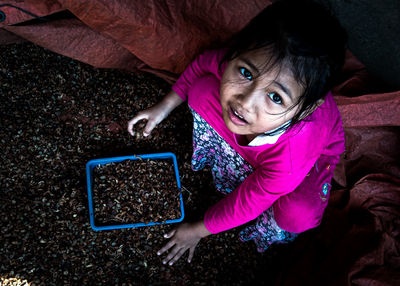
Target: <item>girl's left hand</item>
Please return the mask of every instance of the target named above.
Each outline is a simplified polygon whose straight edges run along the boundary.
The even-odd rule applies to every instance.
[[[203,221],[201,221],[194,223],[184,223],[179,226],[163,236],[166,238],[171,238],[171,240],[162,248],[157,252],[157,255],[160,255],[167,251],[171,249],[169,253],[165,259],[163,259],[163,264],[167,264],[172,265],[189,249],[188,263],[190,263],[193,257],[195,248],[201,239],[202,238],[210,234],[211,234],[205,227]]]

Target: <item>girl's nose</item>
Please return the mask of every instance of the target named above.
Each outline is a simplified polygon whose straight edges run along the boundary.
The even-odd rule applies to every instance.
[[[257,92],[254,90],[248,90],[246,91],[241,93],[238,98],[238,102],[239,102],[242,108],[248,112],[253,112],[256,107],[257,96]]]

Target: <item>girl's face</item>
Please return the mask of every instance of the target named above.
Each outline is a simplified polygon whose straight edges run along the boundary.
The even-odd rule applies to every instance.
[[[223,75],[220,88],[220,99],[224,120],[226,125],[231,132],[241,135],[245,135],[249,141],[261,134],[276,128],[293,118],[300,106],[296,104],[304,89],[294,78],[290,70],[284,67],[279,70],[274,68],[260,74],[263,66],[259,64],[264,62],[268,55],[265,51],[255,50],[243,54],[229,62]],[[287,110],[294,105],[297,105],[293,109]]]

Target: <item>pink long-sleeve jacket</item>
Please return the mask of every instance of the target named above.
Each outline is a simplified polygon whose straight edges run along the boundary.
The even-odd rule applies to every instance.
[[[305,119],[281,135],[276,143],[252,147],[241,144],[240,135],[234,134],[227,128],[223,120],[219,94],[220,82],[226,65],[219,66],[219,64],[226,50],[210,50],[200,55],[190,64],[172,88],[183,100],[188,100],[189,106],[208,122],[224,140],[234,148],[255,170],[233,191],[206,211],[204,221],[206,228],[212,233],[216,233],[230,229],[248,222],[254,219],[267,209],[273,205],[276,200],[293,192],[306,176],[321,155],[338,157],[344,150],[344,135],[340,115],[331,93],[326,94],[324,103]],[[314,208],[325,208],[327,204],[321,205],[315,204]],[[297,208],[292,209],[298,213],[290,215],[302,215]]]

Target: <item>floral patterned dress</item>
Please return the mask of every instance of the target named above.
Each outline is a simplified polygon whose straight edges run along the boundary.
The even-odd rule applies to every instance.
[[[197,113],[192,108],[191,110],[194,119],[193,134],[193,154],[191,164],[194,171],[202,170],[205,166],[210,166],[216,189],[223,194],[228,194],[244,181],[253,171],[252,166],[247,162]],[[286,243],[294,240],[297,234],[288,232],[280,228],[275,221],[272,206],[257,218],[254,224],[246,227],[240,232],[239,237],[240,241],[246,241],[253,240],[255,243],[259,252],[264,252],[272,243]]]

